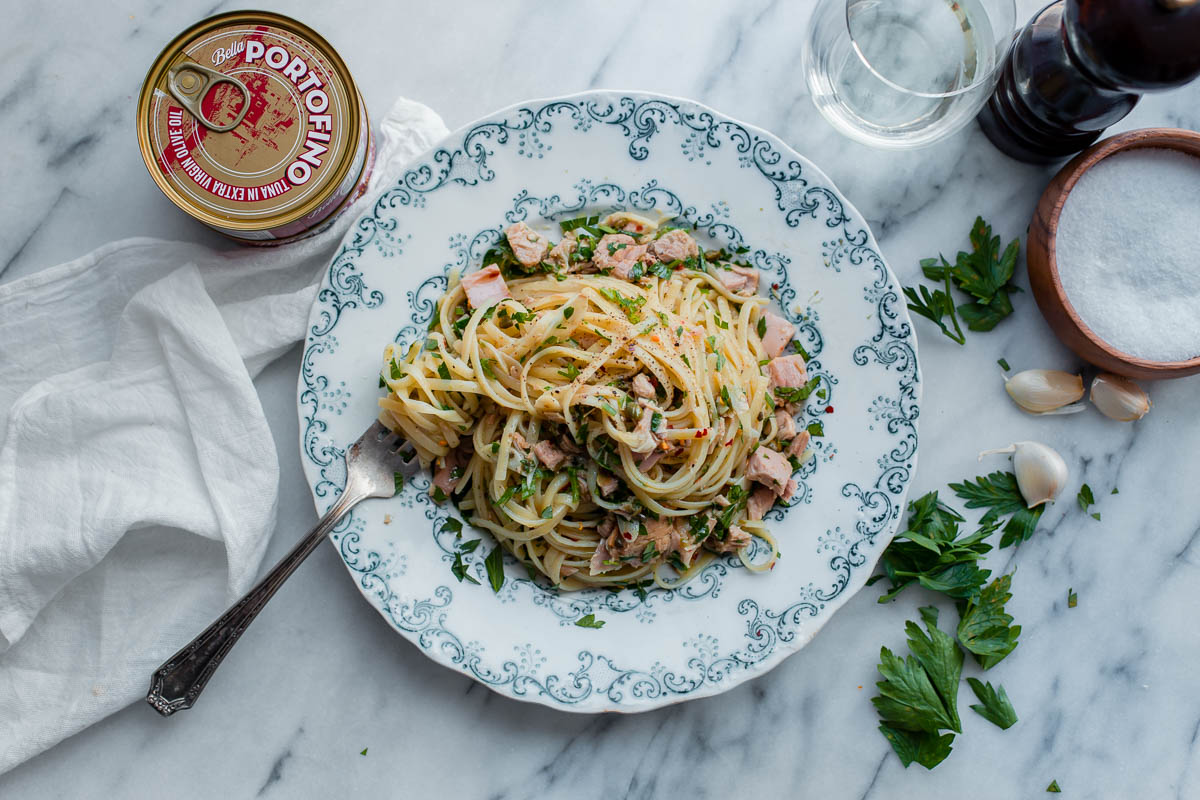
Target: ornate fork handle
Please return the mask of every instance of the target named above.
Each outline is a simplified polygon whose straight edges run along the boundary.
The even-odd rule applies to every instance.
[[[353,506],[370,495],[364,490],[355,491],[351,481],[339,499],[304,538],[300,541],[245,595],[191,642],[160,666],[153,674],[147,702],[163,716],[169,716],[178,711],[192,706],[223,659],[250,624],[280,587]]]

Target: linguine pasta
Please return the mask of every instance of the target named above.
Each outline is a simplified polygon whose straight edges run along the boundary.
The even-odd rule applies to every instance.
[[[425,339],[406,350],[391,344],[385,349],[380,420],[412,442],[423,462],[435,467],[434,498],[452,498],[470,524],[489,530],[510,553],[564,589],[635,584],[650,579],[662,587],[674,586],[696,574],[717,553],[736,552],[751,571],[771,568],[779,551],[762,514],[796,489],[791,474],[804,456],[809,434],[797,431],[792,416],[816,383],[805,375],[802,357],[781,354],[794,328],[766,309],[767,298],[756,295],[757,271],[731,262],[725,251],[703,252],[686,231],[664,229],[630,214],[564,222],[565,237],[557,246],[519,222],[485,260],[485,268],[449,281]],[[754,536],[766,543],[767,558],[750,559]]]

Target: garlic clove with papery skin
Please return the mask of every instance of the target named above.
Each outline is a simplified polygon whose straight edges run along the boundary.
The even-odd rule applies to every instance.
[[[1065,462],[1059,453],[1049,446],[1037,442],[1026,441],[1015,443],[1005,448],[984,451],[978,456],[981,461],[984,455],[1012,453],[1013,457],[1013,469],[1020,492],[1030,509],[1042,504],[1056,499],[1066,485],[1069,473]]]
[[[1084,396],[1082,376],[1054,370],[1033,369],[1024,371],[1005,377],[1005,388],[1009,395],[1023,409],[1034,414],[1063,413],[1074,413],[1084,410],[1083,405],[1071,406]]]
[[[1090,398],[1092,403],[1106,416],[1117,421],[1134,421],[1140,419],[1149,411],[1151,404],[1149,397],[1139,386],[1129,379],[1109,373],[1101,373],[1092,381]]]

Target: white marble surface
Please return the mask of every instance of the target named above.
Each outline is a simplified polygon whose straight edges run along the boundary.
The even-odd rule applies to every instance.
[[[164,721],[140,702],[0,777],[2,798],[441,796],[473,798],[809,796],[813,797],[1038,797],[1053,778],[1073,797],[1200,798],[1200,632],[1194,620],[1200,577],[1200,510],[1195,378],[1151,386],[1155,410],[1136,426],[1111,423],[1096,414],[1038,420],[1018,412],[1001,392],[995,360],[1003,355],[1015,368],[1079,366],[1053,338],[1026,293],[1013,319],[959,348],[918,321],[925,381],[918,494],[977,472],[976,451],[1031,437],[1057,446],[1071,466],[1071,485],[1032,541],[991,558],[992,569],[1018,568],[1010,610],[1024,627],[1019,648],[986,677],[1006,685],[1022,721],[1004,733],[967,711],[954,754],[933,772],[903,768],[878,733],[870,698],[879,645],[903,648],[903,625],[927,599],[913,590],[892,606],[877,606],[878,586],[855,597],[811,645],[768,675],[723,695],[633,717],[572,715],[504,699],[424,658],[364,603],[332,548],[321,548],[277,597],[226,662],[196,709]],[[876,153],[841,138],[814,113],[799,68],[807,3],[647,4],[438,3],[298,2],[273,4],[316,27],[341,48],[374,112],[402,93],[437,108],[452,128],[511,101],[596,87],[641,88],[688,96],[773,131],[822,166],[869,220],[894,271],[908,284],[918,276],[917,258],[960,247],[976,212],[1007,237],[1022,233],[1050,172],[1001,157],[973,127],[927,151]],[[0,31],[0,281],[21,277],[120,237],[147,235],[225,243],[171,208],[144,173],[133,130],[134,101],[145,69],[164,43],[187,24],[227,5],[192,2],[40,3],[18,0]],[[294,395],[299,348],[269,367],[257,383],[279,447],[282,475],[278,525],[267,559],[272,562],[316,518],[300,472]],[[1146,98],[1117,129],[1164,125],[1200,129],[1199,85]],[[1104,520],[1098,523],[1074,509],[1073,493],[1083,479],[1095,488]],[[1078,591],[1079,607],[1067,609],[1067,587]],[[1036,4],[1022,0],[1018,17],[1027,18]]]

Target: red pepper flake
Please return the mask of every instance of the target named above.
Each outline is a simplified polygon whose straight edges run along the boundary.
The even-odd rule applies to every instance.
[[[779,289],[779,284],[777,283],[772,283],[770,288],[777,290]]]
[[[831,404],[825,408],[825,413],[830,414],[834,413],[834,408]]]
[[[706,437],[708,434],[708,429],[706,428],[698,431],[696,433],[693,437],[697,439]]]
[[[733,442],[733,440],[732,439],[723,444],[725,445],[723,446],[731,446]]]

